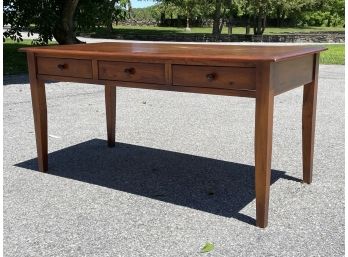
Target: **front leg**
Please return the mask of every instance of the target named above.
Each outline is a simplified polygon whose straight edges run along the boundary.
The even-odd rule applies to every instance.
[[[263,64],[258,67],[258,76],[256,92],[255,129],[255,181],[256,203],[256,224],[258,227],[265,228],[268,223],[268,215],[269,199],[270,187],[271,167],[272,145],[273,114],[274,96],[271,88],[270,75],[271,77],[270,64]]]
[[[116,86],[112,85],[105,85],[105,100],[106,112],[107,132],[107,136],[108,146],[110,147],[114,147],[115,145],[115,130],[116,124],[115,126],[116,118]]]
[[[303,181],[309,185],[312,181],[313,157],[314,149],[314,139],[315,131],[316,111],[317,95],[318,83],[318,74],[319,58],[319,54],[316,54],[314,58],[314,68],[313,81],[305,85],[303,89],[303,100],[302,123],[302,143],[303,165]]]
[[[39,171],[44,172],[48,170],[48,150],[47,127],[47,109],[45,89],[45,85],[43,81],[37,79],[36,74],[36,66],[35,57],[33,53],[28,53],[27,56],[29,73],[29,77],[31,93],[34,122],[37,148],[38,162]]]

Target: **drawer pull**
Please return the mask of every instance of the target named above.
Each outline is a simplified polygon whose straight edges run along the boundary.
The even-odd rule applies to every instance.
[[[130,75],[136,74],[135,73],[135,69],[133,68],[127,68],[123,71],[126,73]]]
[[[216,76],[217,76],[216,73],[209,73],[211,74],[207,74],[206,77],[208,81],[211,81],[215,80]]]
[[[57,67],[61,70],[65,69],[69,66],[66,64],[58,64]]]

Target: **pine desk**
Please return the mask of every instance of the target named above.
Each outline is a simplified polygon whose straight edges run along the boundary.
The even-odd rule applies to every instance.
[[[74,45],[39,47],[31,47],[22,49],[27,55],[35,128],[39,171],[48,171],[47,112],[44,80],[80,82],[105,85],[105,96],[108,146],[115,146],[116,86],[198,93],[256,98],[255,123],[255,181],[256,203],[256,225],[260,227],[266,227],[268,222],[268,213],[270,182],[272,142],[273,108],[275,96],[300,86],[304,85],[303,98],[302,128],[303,156],[303,179],[305,183],[311,183],[312,176],[316,104],[318,80],[319,53],[326,48],[316,47],[286,46],[254,46],[191,44],[111,43],[95,43]]]

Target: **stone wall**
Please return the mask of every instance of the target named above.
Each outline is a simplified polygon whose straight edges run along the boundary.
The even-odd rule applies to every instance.
[[[93,36],[94,37],[119,39],[130,40],[157,41],[187,42],[281,42],[304,43],[345,43],[345,36],[344,32],[319,32],[317,33],[290,33],[278,35],[264,35],[260,36],[250,35],[237,34],[231,35],[222,35],[218,37],[215,37],[210,34],[162,34],[158,35],[144,34],[122,34],[118,35],[112,34],[104,35],[106,34]]]

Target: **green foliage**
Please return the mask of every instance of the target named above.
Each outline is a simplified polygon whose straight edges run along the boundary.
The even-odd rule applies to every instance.
[[[159,17],[159,13],[157,13],[157,9],[158,5],[153,5],[155,6],[152,6],[144,8],[133,8],[131,11],[130,15],[132,19],[139,20],[145,20],[147,21],[158,20],[160,16]]]
[[[299,25],[310,26],[323,26],[321,25],[330,26],[336,26],[344,24],[344,0],[328,0],[324,1],[320,0],[317,0],[306,6],[308,7],[304,10],[298,18]]]
[[[309,12],[305,12],[302,17],[301,21],[304,23],[299,25],[310,26],[321,26],[323,25],[326,18],[329,14],[328,12],[315,11],[311,11]]]
[[[184,14],[180,8],[178,7],[176,2],[174,2],[164,1],[164,2],[156,4],[151,10],[151,13],[154,19],[159,22],[162,19],[160,18],[167,18],[172,17],[176,18],[180,15],[184,15]]]
[[[196,16],[200,13],[203,1],[204,0],[163,0],[161,5],[158,7],[162,9],[160,10],[163,12],[171,13],[169,14],[173,15],[173,13],[187,17],[192,18]]]
[[[213,251],[214,249],[215,248],[213,243],[207,242],[203,247],[201,250],[201,253],[207,253]]]
[[[12,27],[3,33],[4,39],[9,38],[16,41],[22,41],[21,31],[27,31],[31,34],[36,31],[39,35],[39,38],[33,43],[42,44],[46,44],[53,39],[54,32],[57,28],[57,26],[64,18],[64,4],[67,2],[72,0],[24,0],[4,0],[3,7],[4,24],[8,24]],[[126,18],[126,14],[130,5],[130,0],[74,0],[78,3],[75,15],[75,20],[79,29],[93,29],[99,26],[104,26],[112,28],[112,23],[115,21]]]
[[[300,26],[340,26],[344,24],[344,0],[158,0],[156,5],[145,9],[131,9],[130,0],[24,0],[4,0],[3,7],[4,24],[8,24],[12,27],[3,33],[3,38],[10,38],[17,41],[22,41],[21,31],[26,31],[30,34],[37,31],[39,38],[33,43],[38,44],[46,44],[53,39],[53,35],[57,36],[57,27],[62,20],[64,3],[73,1],[78,3],[74,17],[74,23],[69,27],[82,31],[95,31],[102,27],[112,31],[112,24],[129,18],[145,20],[159,21],[165,18],[189,18],[189,20],[198,19],[205,24],[209,20],[214,20],[215,28],[218,24],[220,32],[224,24],[234,25],[233,21],[238,19],[244,22],[244,26],[254,24],[254,33],[263,33],[269,19],[277,20],[277,26],[291,25]]]
[[[46,43],[53,38],[52,34],[54,25],[58,19],[61,8],[61,4],[59,0],[45,1],[47,0],[4,0],[3,7],[4,8],[3,12],[4,24],[11,24],[11,29],[4,31],[3,35],[4,39],[9,38],[18,42],[22,40],[22,36],[19,31],[27,30],[31,34],[36,31],[39,32],[39,37],[36,42],[40,44],[42,43]],[[31,24],[35,24],[35,28],[31,26]]]
[[[126,19],[129,12],[128,11],[131,7],[130,0],[101,0],[97,1],[93,0],[80,0],[79,8],[76,14],[76,19],[78,26],[78,30],[88,31],[92,31],[96,28],[101,27],[106,27],[112,30],[112,23],[115,22]]]
[[[192,18],[199,17],[203,19],[213,19],[216,10],[217,2],[221,3],[220,7],[221,9],[218,19],[228,22],[231,17],[247,20],[254,23],[254,28],[262,30],[262,26],[267,24],[267,19],[272,19],[277,21],[277,26],[291,25],[298,26],[336,26],[344,24],[344,0],[194,0],[158,0],[157,11],[152,13],[155,20],[160,20],[160,13],[165,13],[166,17],[171,16],[174,12],[179,16],[189,16]],[[166,8],[167,6],[174,6],[175,12]]]

